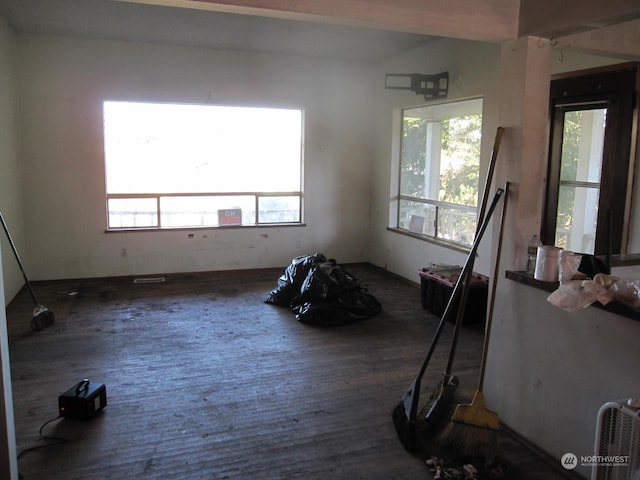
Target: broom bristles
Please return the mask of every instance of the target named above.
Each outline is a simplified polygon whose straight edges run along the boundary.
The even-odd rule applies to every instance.
[[[417,436],[415,420],[411,420],[407,415],[404,403],[401,401],[394,409],[392,413],[392,418],[395,429],[399,439],[405,449],[410,452],[416,451],[418,449],[417,442]]]
[[[416,424],[417,407],[420,390],[420,379],[416,378],[409,389],[405,394],[403,398],[392,411],[392,417],[393,423],[399,438],[405,449],[411,452],[418,450]]]
[[[441,445],[449,447],[459,455],[467,457],[496,457],[499,451],[500,431],[484,427],[480,427],[476,426],[452,421],[441,433],[440,441]]]
[[[55,322],[55,317],[52,311],[45,307],[41,305],[37,305],[34,309],[33,314],[31,321],[31,329],[35,331],[41,330],[51,325]]]
[[[491,457],[496,456],[499,450],[500,429],[499,424],[499,419],[497,414],[485,408],[483,392],[477,391],[471,404],[457,406],[450,422],[440,435],[438,441],[439,445],[450,447],[463,456],[480,456]]]

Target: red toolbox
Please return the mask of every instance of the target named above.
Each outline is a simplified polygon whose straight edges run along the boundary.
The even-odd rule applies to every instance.
[[[435,315],[440,316],[444,313],[454,287],[462,269],[458,266],[444,269],[440,267],[436,269],[423,268],[418,271],[421,282],[421,304],[423,309]],[[488,289],[488,277],[473,272],[465,310],[462,323],[476,323],[485,322],[487,305]],[[456,302],[452,307],[448,321],[454,324],[457,317],[458,303]]]

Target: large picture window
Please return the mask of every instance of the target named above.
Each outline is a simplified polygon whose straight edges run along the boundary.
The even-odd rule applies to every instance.
[[[401,144],[397,228],[436,239],[468,247],[473,241],[476,225],[482,121],[482,98],[409,108],[402,110]]]
[[[285,109],[173,104],[140,103],[108,101],[104,104],[104,130],[108,229],[132,229],[271,225],[276,224],[299,224],[302,220],[302,188],[303,114],[300,109]]]

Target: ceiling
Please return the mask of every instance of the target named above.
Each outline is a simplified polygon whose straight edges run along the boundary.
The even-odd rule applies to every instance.
[[[78,36],[103,39],[133,41],[212,48],[311,56],[356,61],[376,61],[421,45],[434,38],[426,35],[289,20],[260,16],[246,15],[107,0],[0,0],[0,14],[18,33],[33,33]]]

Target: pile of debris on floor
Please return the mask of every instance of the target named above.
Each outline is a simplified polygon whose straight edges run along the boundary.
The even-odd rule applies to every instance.
[[[426,464],[434,475],[434,480],[497,480],[506,478],[505,466],[499,462],[494,462],[490,465],[484,465],[480,466],[473,463],[467,463],[463,460],[454,462],[450,461],[446,461],[442,458],[432,457],[426,460]]]
[[[279,278],[277,287],[269,293],[265,303],[291,308],[299,322],[324,326],[338,326],[372,317],[382,310],[380,302],[363,287],[357,279],[333,259],[328,259],[321,253],[296,257]]]

